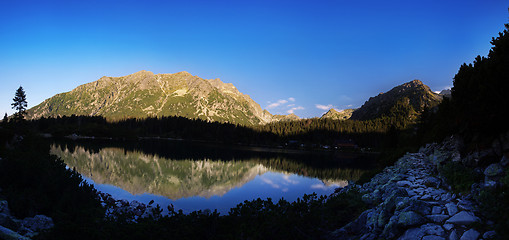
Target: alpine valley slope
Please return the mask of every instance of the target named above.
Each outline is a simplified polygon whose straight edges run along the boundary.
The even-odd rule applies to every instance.
[[[61,93],[47,99],[40,104],[28,110],[27,115],[29,119],[44,117],[71,116],[72,115],[101,116],[111,120],[118,120],[128,118],[137,118],[169,116],[179,116],[188,118],[248,125],[262,124],[277,120],[268,111],[263,109],[247,95],[240,92],[230,83],[224,83],[218,79],[207,80],[192,75],[185,71],[172,74],[155,74],[149,71],[141,71],[133,74],[121,77],[103,77],[96,81],[81,85],[69,92]]]

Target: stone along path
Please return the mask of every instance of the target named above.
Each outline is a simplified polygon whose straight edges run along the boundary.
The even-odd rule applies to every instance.
[[[447,239],[454,240],[459,239],[463,240],[490,239],[496,235],[494,231],[481,232],[474,227],[481,219],[477,215],[476,206],[469,195],[460,196],[450,192],[441,179],[435,177],[436,169],[429,159],[434,156],[428,156],[423,153],[414,153],[406,155],[397,161],[394,166],[388,167],[381,173],[377,175],[369,182],[362,186],[361,191],[364,192],[363,200],[373,207],[362,213],[359,218],[342,228],[335,231],[330,235],[330,239],[415,239],[432,240]]]

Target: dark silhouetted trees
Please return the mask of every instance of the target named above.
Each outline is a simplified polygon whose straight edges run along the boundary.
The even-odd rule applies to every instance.
[[[14,115],[14,120],[18,122],[24,120],[24,116],[26,115],[27,102],[25,93],[21,85],[16,91],[15,96],[13,99],[12,108],[16,110],[16,112]]]

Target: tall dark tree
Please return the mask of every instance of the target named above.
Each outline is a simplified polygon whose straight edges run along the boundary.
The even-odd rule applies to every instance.
[[[16,121],[20,121],[24,119],[24,115],[26,115],[27,102],[25,92],[22,87],[21,85],[16,91],[15,96],[13,99],[12,108],[18,111],[14,114],[14,118]]]
[[[2,121],[2,125],[5,126],[7,125],[8,121],[8,116],[6,112],[5,114]]]

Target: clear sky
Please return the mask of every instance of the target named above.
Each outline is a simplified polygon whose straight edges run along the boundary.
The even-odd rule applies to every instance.
[[[219,78],[225,82],[231,82],[242,92],[249,95],[264,108],[275,114],[294,113],[301,117],[320,116],[329,107],[340,109],[359,107],[370,97],[413,79],[419,79],[436,91],[452,86],[452,79],[462,62],[472,62],[475,56],[488,54],[491,39],[504,29],[509,17],[507,0],[485,0],[361,1],[343,0],[321,1],[253,1],[249,0],[219,1],[112,1],[102,0],[72,1],[50,1],[0,0],[0,113],[14,113],[10,105],[16,89],[21,85],[26,90],[29,108],[58,93],[69,91],[81,84],[94,81],[103,76],[123,76],[142,70],[158,73],[171,73],[186,71],[203,78]]]

